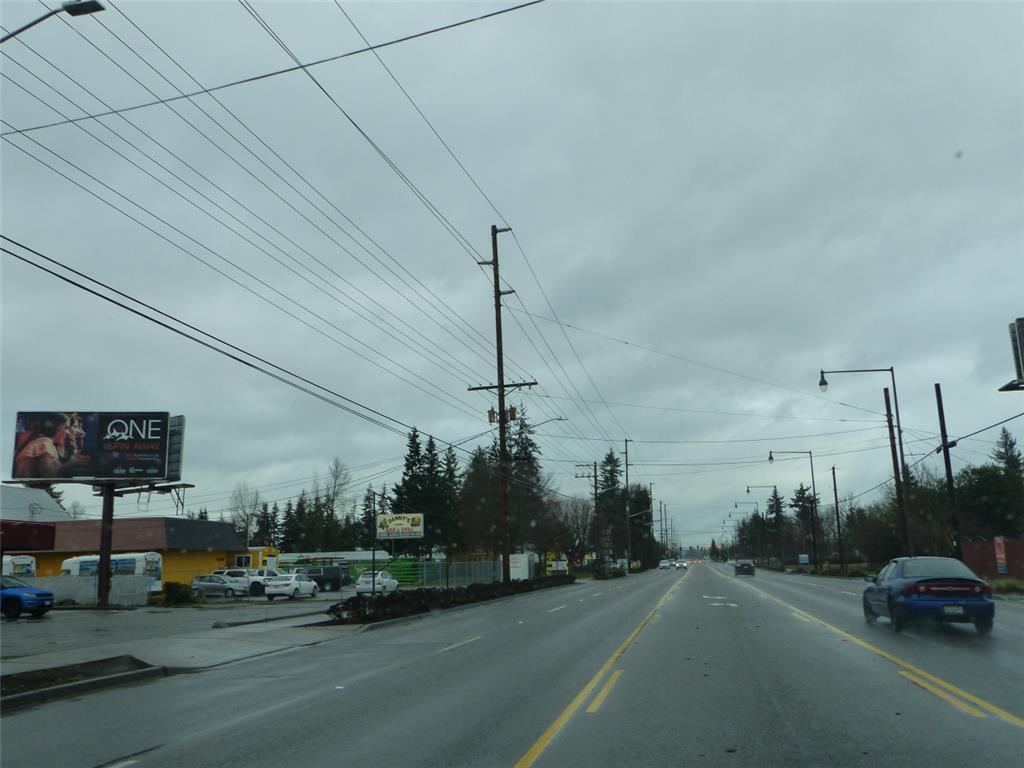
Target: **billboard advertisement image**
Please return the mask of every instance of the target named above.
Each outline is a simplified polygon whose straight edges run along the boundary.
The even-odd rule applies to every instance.
[[[384,514],[376,516],[377,539],[396,539],[423,538],[424,532],[423,514]]]
[[[121,481],[133,483],[163,480],[167,474],[168,430],[169,413],[165,412],[18,412],[11,479],[31,481],[56,482]]]

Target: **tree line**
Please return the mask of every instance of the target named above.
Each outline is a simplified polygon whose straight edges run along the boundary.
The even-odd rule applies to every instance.
[[[452,446],[440,447],[432,436],[425,437],[414,428],[407,436],[402,477],[390,487],[367,487],[359,501],[347,496],[352,477],[341,461],[335,458],[324,480],[314,480],[312,488],[282,502],[261,500],[258,490],[241,483],[233,491],[227,511],[240,536],[251,546],[274,546],[283,551],[336,551],[375,547],[376,515],[386,513],[419,513],[424,518],[424,538],[387,542],[387,548],[395,554],[462,559],[496,559],[501,552],[500,485],[500,459],[497,441],[476,448],[462,464]],[[653,535],[650,493],[639,485],[623,488],[621,462],[611,449],[598,466],[597,495],[585,498],[561,494],[552,489],[525,408],[520,408],[509,432],[509,539],[512,552],[559,553],[579,562],[596,553],[601,561],[622,557],[627,545],[626,501],[631,515],[628,527],[632,556],[648,568],[663,556]],[[189,516],[209,516],[207,509]]]
[[[962,540],[987,539],[1000,535],[1015,539],[1024,536],[1024,459],[1011,433],[1003,428],[987,463],[963,468],[954,476],[955,500],[951,507],[945,478],[924,467],[904,471],[903,493],[914,554],[949,556],[955,551],[953,519],[956,515]],[[766,501],[765,513],[749,515],[738,523],[732,547],[715,545],[719,557],[744,556],[795,564],[799,553],[811,553],[816,537],[820,562],[839,562],[840,557],[834,504],[823,505],[817,500],[817,516],[813,516],[814,500],[810,489],[801,484],[787,501],[775,489]],[[893,488],[882,499],[864,506],[851,497],[839,505],[839,522],[846,562],[880,563],[904,553],[902,520]]]

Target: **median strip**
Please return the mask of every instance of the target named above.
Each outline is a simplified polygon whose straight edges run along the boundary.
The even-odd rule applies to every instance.
[[[621,668],[612,673],[610,677],[586,710],[586,713],[593,714],[597,712],[609,694],[612,688],[618,680],[622,673]]]
[[[975,717],[982,718],[988,717],[985,713],[978,709],[964,702],[943,690],[916,676],[906,671],[902,670],[898,673],[906,679],[949,703],[958,709]]]

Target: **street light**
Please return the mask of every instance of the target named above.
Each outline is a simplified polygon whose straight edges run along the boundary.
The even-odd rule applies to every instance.
[[[553,417],[555,418],[550,418],[537,424],[531,425],[532,428],[535,429],[546,424],[551,422],[562,421],[568,421],[569,419],[565,417]]]
[[[812,543],[815,570],[819,568],[818,558],[817,535],[817,501],[816,486],[813,462],[813,452],[809,450],[807,451],[779,451],[780,454],[805,454],[809,457],[812,480],[812,503],[811,507],[812,521]],[[774,463],[774,458],[773,451],[770,450],[768,459],[769,463]]]
[[[0,39],[0,43],[5,42],[37,24],[62,11],[71,16],[89,15],[104,10],[104,6],[97,0],[66,0],[62,5],[50,10],[41,16],[5,35]]]
[[[903,492],[903,478],[907,471],[902,436],[902,431],[899,404],[894,372],[894,367],[885,368],[834,370],[827,371],[820,369],[819,386],[822,392],[827,391],[828,383],[825,374],[866,373],[889,373],[892,385],[893,403],[895,413],[896,433],[899,455],[899,471],[894,473],[897,501],[902,519],[905,554],[909,556],[913,555],[913,549],[910,532],[909,513],[906,500]],[[891,415],[888,406],[888,397],[886,393],[886,401],[887,421],[891,424]],[[890,442],[893,437],[890,431]]]

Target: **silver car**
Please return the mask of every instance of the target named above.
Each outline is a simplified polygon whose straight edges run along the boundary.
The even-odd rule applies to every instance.
[[[235,581],[225,576],[216,574],[198,576],[193,579],[191,587],[193,597],[222,596],[228,598],[232,598],[239,593],[239,586]]]

